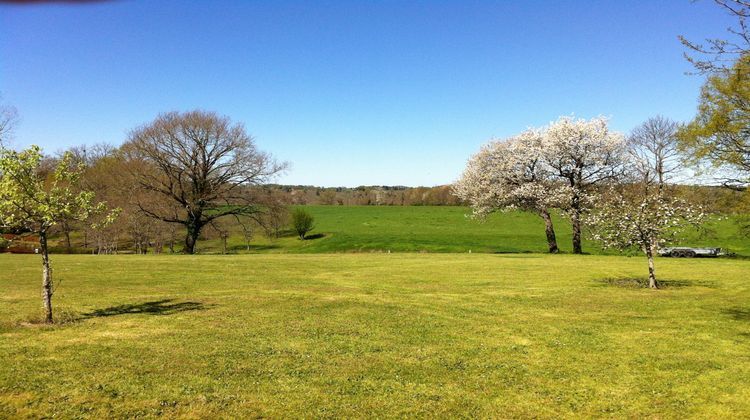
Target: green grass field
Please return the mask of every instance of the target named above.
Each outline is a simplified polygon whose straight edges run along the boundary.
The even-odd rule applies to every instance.
[[[644,259],[613,256],[445,254],[368,254],[131,256],[54,255],[53,262],[58,286],[55,302],[61,325],[43,326],[30,322],[39,318],[40,260],[34,255],[0,255],[0,418],[31,417],[95,418],[166,417],[489,417],[748,418],[750,409],[750,261],[726,259],[659,259],[657,268],[667,287],[656,291],[635,287],[626,279],[644,276]],[[482,240],[490,248],[495,236],[488,234]],[[468,233],[456,240],[468,242]]]
[[[258,232],[252,242],[251,252],[313,253],[350,252],[465,252],[498,253],[546,252],[546,242],[543,223],[537,215],[520,212],[493,214],[485,223],[468,218],[469,208],[460,207],[340,206],[303,206],[315,217],[316,227],[311,235],[319,235],[313,239],[301,241],[292,234],[271,241]],[[750,238],[743,237],[732,219],[710,221],[705,232],[687,232],[680,244],[692,246],[706,246],[723,247],[741,255],[750,256]],[[556,216],[555,220],[558,242],[563,252],[572,251],[570,226],[567,220]],[[218,239],[200,241],[198,247],[202,253],[218,253],[223,249]],[[241,232],[237,231],[229,240],[230,252],[245,252],[245,245]],[[586,252],[598,254],[603,253],[596,243],[586,242],[584,248]]]

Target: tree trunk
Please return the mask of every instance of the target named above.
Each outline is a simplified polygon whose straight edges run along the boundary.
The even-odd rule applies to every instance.
[[[658,289],[659,287],[655,274],[655,269],[653,251],[654,246],[650,245],[645,247],[645,252],[648,259],[649,275],[649,288]]]
[[[185,247],[183,251],[184,254],[194,254],[197,241],[200,234],[201,226],[194,222],[187,224],[187,232],[185,242]]]
[[[574,254],[582,254],[581,237],[581,224],[580,217],[581,215],[579,197],[575,194],[572,201],[571,210],[571,218],[573,235],[572,239],[573,251]]]
[[[53,323],[52,308],[52,292],[53,294],[51,271],[48,251],[47,236],[47,232],[43,230],[40,233],[40,249],[42,256],[43,269],[42,288],[42,297],[45,316],[45,323]]]
[[[66,252],[71,254],[72,250],[72,245],[70,235],[71,231],[69,223],[67,221],[63,221],[62,226],[61,225],[64,235]]]
[[[545,231],[547,239],[549,253],[556,253],[559,251],[558,246],[556,240],[556,235],[554,229],[552,220],[549,211],[546,209],[544,209],[539,212],[545,223]]]

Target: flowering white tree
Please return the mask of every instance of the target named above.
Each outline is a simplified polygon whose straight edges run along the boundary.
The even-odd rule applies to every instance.
[[[518,209],[535,212],[544,220],[549,252],[554,253],[558,251],[555,233],[549,210],[567,200],[567,189],[552,184],[549,172],[542,159],[542,131],[530,129],[517,136],[501,141],[494,141],[482,147],[480,151],[470,159],[462,176],[453,186],[454,193],[472,206],[474,216],[482,218],[495,211]]]
[[[650,288],[659,288],[655,273],[654,256],[659,247],[671,241],[684,229],[691,226],[699,226],[706,216],[701,209],[680,199],[668,196],[653,186],[648,187],[646,193],[640,188],[631,186],[630,191],[611,191],[608,198],[598,199],[597,208],[586,216],[586,223],[591,229],[593,238],[601,243],[605,247],[623,250],[635,248],[640,249],[647,258],[648,262]]]
[[[607,118],[599,117],[588,120],[562,117],[545,128],[541,144],[545,163],[551,172],[565,183],[569,201],[566,207],[571,217],[573,233],[573,253],[582,254],[581,239],[581,216],[590,208],[591,202],[589,198],[595,185],[618,179],[623,172],[623,165],[626,159],[625,137],[621,134],[609,130]]]

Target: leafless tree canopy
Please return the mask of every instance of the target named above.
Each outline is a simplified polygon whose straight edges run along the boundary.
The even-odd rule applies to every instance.
[[[680,41],[691,51],[685,54],[686,59],[692,64],[700,74],[712,73],[725,71],[732,67],[738,58],[750,52],[750,33],[747,20],[750,15],[750,0],[714,0],[715,3],[737,19],[737,26],[728,27],[729,39],[715,38],[707,39],[702,43],[689,40],[683,36],[679,36]]]
[[[679,160],[678,141],[676,135],[678,127],[677,123],[662,116],[656,116],[649,119],[633,130],[628,138],[628,150],[633,158],[632,162],[641,181],[651,184],[664,185],[679,169]]]
[[[136,166],[138,181],[143,188],[163,198],[172,205],[166,206],[154,206],[144,202],[139,203],[141,210],[149,216],[168,222],[183,224],[187,229],[185,252],[191,253],[201,229],[214,220],[224,216],[241,214],[246,215],[262,212],[262,205],[248,187],[266,183],[275,175],[285,169],[285,165],[277,163],[271,156],[257,149],[252,139],[241,124],[233,124],[229,119],[210,112],[194,111],[183,113],[169,113],[161,115],[152,122],[137,129],[130,133],[129,140],[123,149],[130,159],[142,163]]]
[[[13,130],[18,121],[18,115],[15,107],[0,104],[0,147],[6,146],[9,140]]]

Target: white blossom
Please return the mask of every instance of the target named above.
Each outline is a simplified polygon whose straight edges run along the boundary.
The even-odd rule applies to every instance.
[[[603,247],[623,250],[638,249],[649,259],[649,278],[651,287],[657,287],[653,258],[658,248],[670,243],[676,239],[682,231],[689,227],[699,227],[706,218],[706,214],[702,208],[679,198],[670,196],[662,190],[652,186],[638,184],[623,187],[619,191],[612,189],[598,199],[596,209],[587,215],[585,221],[592,233],[592,238],[601,243]]]

